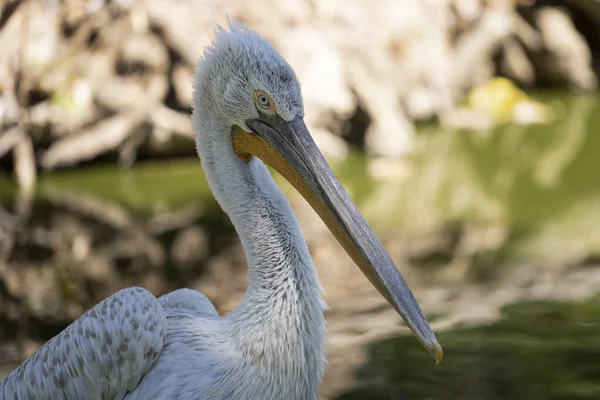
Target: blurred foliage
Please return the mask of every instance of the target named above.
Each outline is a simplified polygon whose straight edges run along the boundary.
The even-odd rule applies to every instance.
[[[501,320],[490,325],[449,331],[436,335],[445,350],[445,360],[438,366],[412,336],[398,337],[376,343],[371,347],[369,361],[360,369],[359,378],[366,384],[340,396],[337,400],[402,399],[521,400],[544,400],[595,399],[600,398],[600,335],[600,297],[580,303],[554,302],[528,302],[508,306],[503,309]]]

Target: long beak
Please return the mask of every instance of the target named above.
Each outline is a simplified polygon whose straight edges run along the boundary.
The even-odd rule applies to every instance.
[[[236,126],[232,130],[234,151],[242,160],[249,161],[253,155],[258,157],[287,179],[304,197],[312,206],[350,256],[372,283],[402,317],[421,344],[435,357],[437,364],[442,360],[443,352],[429,324],[407,284],[381,243],[331,170],[312,138],[301,117],[288,122],[277,115],[262,115],[259,119],[247,120],[246,124],[252,129],[251,133]]]

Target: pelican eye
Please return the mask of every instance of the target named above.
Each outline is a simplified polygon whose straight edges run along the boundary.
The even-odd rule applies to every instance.
[[[260,90],[256,90],[254,94],[254,99],[256,106],[266,111],[273,112],[275,112],[275,107],[273,102],[268,94]]]

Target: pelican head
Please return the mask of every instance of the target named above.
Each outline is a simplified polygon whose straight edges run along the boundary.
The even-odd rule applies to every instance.
[[[224,200],[233,192],[222,188],[245,184],[232,175],[227,175],[227,169],[251,168],[256,157],[273,168],[293,185],[314,209],[353,260],[376,288],[396,310],[422,345],[440,362],[443,355],[442,349],[414,296],[383,246],[337,179],[314,142],[303,120],[304,114],[300,85],[294,71],[264,36],[232,20],[228,31],[218,27],[215,41],[206,50],[195,76],[196,102],[193,115],[198,151],[209,180],[219,180],[219,185],[211,186],[219,203],[228,211],[232,203]],[[217,164],[231,164],[216,176],[209,176]]]

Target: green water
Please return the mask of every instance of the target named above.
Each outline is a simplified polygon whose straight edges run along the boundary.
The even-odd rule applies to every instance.
[[[83,168],[41,176],[38,188],[38,194],[42,197],[53,191],[66,191],[92,195],[118,203],[130,211],[145,214],[158,209],[175,209],[193,203],[213,203],[213,199],[197,159],[175,161],[147,162],[129,170],[121,170],[112,165],[106,165]]]
[[[600,136],[596,131],[600,129],[600,103],[597,97],[564,95],[549,103],[557,115],[557,120],[550,125],[522,126],[503,126],[489,132],[474,132],[459,130],[441,132],[436,128],[423,128],[425,137],[419,152],[415,157],[416,174],[404,188],[404,197],[420,196],[426,190],[423,200],[431,204],[433,209],[452,218],[502,219],[514,224],[528,226],[541,224],[566,212],[576,203],[598,198],[600,194]]]
[[[368,362],[358,371],[360,386],[339,396],[336,400],[424,399],[457,400],[552,400],[599,399],[600,394],[600,298],[582,303],[537,302],[507,306],[503,311],[502,319],[490,325],[467,329],[458,329],[436,335],[444,346],[445,360],[437,366],[420,346],[415,346],[413,337],[397,337],[375,343],[370,348]]]

